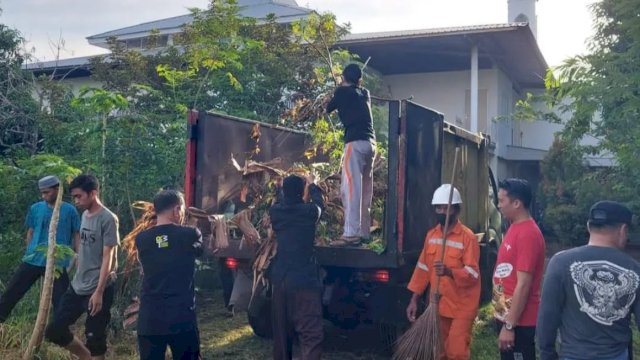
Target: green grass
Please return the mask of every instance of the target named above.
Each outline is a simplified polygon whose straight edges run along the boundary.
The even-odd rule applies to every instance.
[[[21,301],[17,304],[7,322],[2,325],[0,332],[0,359],[6,360],[21,359],[32,333],[39,303],[40,283],[39,281],[35,287],[34,285]],[[36,356],[37,359],[50,360],[65,360],[70,359],[62,349],[45,342]]]
[[[202,294],[198,299],[201,346],[204,359],[255,360],[271,359],[272,346],[270,341],[254,336],[250,327],[247,323],[245,313],[240,313],[232,318],[226,317],[222,308],[220,292]],[[376,330],[352,331],[343,331],[330,328],[326,335],[324,360],[376,360],[389,359],[389,355],[383,351]],[[37,307],[38,288],[34,287],[18,305],[0,335],[0,359],[6,360],[20,359],[31,333]],[[472,360],[494,360],[498,358],[496,337],[492,324],[492,315],[490,306],[486,306],[481,309],[475,325],[472,341]],[[136,340],[133,333],[120,331],[118,335],[110,337],[107,359],[114,360],[131,360],[138,359],[136,352]],[[72,360],[65,351],[45,341],[36,358],[50,360]],[[640,336],[636,330],[634,336],[634,357],[640,356]],[[81,320],[75,333],[82,334],[83,326]]]
[[[499,358],[497,351],[497,337],[493,325],[493,313],[490,305],[486,305],[480,309],[473,331],[471,349],[471,358],[478,360],[493,360]]]

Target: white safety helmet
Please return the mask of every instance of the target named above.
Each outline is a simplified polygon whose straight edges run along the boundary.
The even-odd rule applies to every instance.
[[[432,201],[432,205],[447,205],[449,199],[451,188],[451,184],[443,184],[435,190]],[[454,186],[453,191],[452,204],[462,204],[462,199],[460,193]]]

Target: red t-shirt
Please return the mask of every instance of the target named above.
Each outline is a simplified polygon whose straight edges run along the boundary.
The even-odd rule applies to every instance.
[[[543,276],[545,256],[545,245],[543,235],[534,220],[530,219],[510,226],[499,249],[493,280],[493,304],[496,318],[503,322],[511,306],[512,297],[517,283],[517,272],[526,272],[533,275],[533,281],[528,300],[517,324],[521,326],[535,326],[540,301],[541,283]]]

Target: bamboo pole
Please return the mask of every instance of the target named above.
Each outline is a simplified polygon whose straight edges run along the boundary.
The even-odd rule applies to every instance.
[[[38,313],[36,321],[30,340],[23,356],[23,360],[31,360],[35,352],[42,343],[51,305],[52,292],[54,279],[56,239],[57,225],[58,225],[63,192],[63,186],[59,185],[58,192],[49,228],[48,239],[48,244],[45,273],[42,289]]]

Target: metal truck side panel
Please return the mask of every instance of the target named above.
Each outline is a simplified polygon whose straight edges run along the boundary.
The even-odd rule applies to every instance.
[[[212,213],[218,209],[220,200],[242,182],[242,175],[231,165],[231,154],[242,167],[246,159],[250,159],[260,162],[268,161],[281,156],[285,168],[290,167],[296,162],[304,159],[303,154],[309,143],[305,133],[261,123],[208,112],[200,112],[197,131],[198,137],[197,146],[195,206]],[[256,147],[256,141],[250,138],[251,130],[257,124],[260,128],[260,137],[257,145],[259,152],[255,154],[251,153]]]
[[[413,263],[422,249],[425,236],[429,229],[435,225],[435,213],[431,202],[433,193],[440,184],[441,174],[443,115],[434,111],[411,102],[405,102],[406,110],[406,158],[405,177],[406,189],[404,199],[404,244],[403,251],[407,256],[406,260]]]

